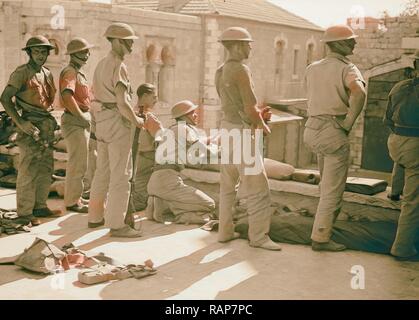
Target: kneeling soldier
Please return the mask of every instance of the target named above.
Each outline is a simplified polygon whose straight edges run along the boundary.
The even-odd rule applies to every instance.
[[[207,141],[202,141],[197,130],[196,125],[198,122],[197,106],[189,101],[181,101],[174,106],[171,111],[172,117],[176,120],[176,124],[168,129],[172,131],[173,135],[165,135],[175,137],[174,141],[166,141],[166,143],[174,142],[174,146],[168,145],[168,151],[167,158],[171,160],[171,156],[176,160],[172,163],[164,163],[159,158],[159,154],[163,154],[157,148],[156,157],[156,163],[147,187],[147,191],[150,196],[148,201],[147,216],[153,216],[155,221],[163,222],[163,212],[167,207],[175,216],[175,223],[205,224],[205,215],[211,215],[215,208],[215,201],[205,193],[195,188],[184,183],[180,173],[186,163],[183,162],[179,156],[179,152],[183,152],[186,156],[186,160],[190,158],[190,148],[198,143],[202,143],[206,145]],[[180,138],[179,132],[185,136]]]

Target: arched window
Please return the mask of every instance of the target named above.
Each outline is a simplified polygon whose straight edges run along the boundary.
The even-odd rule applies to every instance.
[[[146,82],[153,84],[157,89],[157,93],[158,91],[158,86],[159,88],[158,79],[158,75],[160,71],[160,54],[158,49],[154,44],[150,44],[147,49],[146,52],[147,63],[146,70]]]
[[[307,58],[306,65],[308,65],[312,63],[314,59],[314,44],[312,43],[310,43],[307,48]]]
[[[173,46],[165,45],[161,52],[161,58],[162,64],[159,75],[159,99],[165,102],[169,103],[173,103],[174,89],[174,76],[176,59],[174,50]]]
[[[276,42],[275,47],[275,75],[274,82],[275,94],[281,95],[282,82],[284,77],[284,63],[285,47],[286,43],[282,40],[280,40]]]
[[[275,51],[276,57],[275,62],[276,60],[275,73],[275,74],[279,74],[282,72],[284,59],[285,44],[284,41],[278,41],[276,44]]]

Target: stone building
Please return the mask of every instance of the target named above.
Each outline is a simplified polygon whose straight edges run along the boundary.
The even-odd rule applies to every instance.
[[[91,79],[98,60],[108,52],[109,45],[103,34],[110,22],[119,21],[131,24],[140,38],[134,45],[134,51],[126,60],[134,90],[143,82],[152,82],[158,87],[159,97],[158,113],[166,126],[171,120],[169,114],[171,104],[182,99],[190,99],[201,106],[201,126],[206,129],[217,127],[220,116],[220,105],[214,84],[215,71],[224,59],[225,52],[218,39],[223,30],[231,26],[241,26],[247,28],[255,39],[254,49],[248,62],[252,70],[259,102],[282,105],[304,103],[303,79],[306,65],[312,61],[320,58],[325,54],[320,42],[323,31],[320,27],[265,0],[244,1],[240,0],[185,0],[133,1],[113,0],[107,4],[88,1],[0,1],[0,87],[4,88],[9,74],[19,65],[27,61],[26,53],[21,50],[28,38],[36,34],[44,34],[58,47],[48,59],[47,65],[52,71],[57,82],[60,71],[69,59],[64,53],[67,42],[74,36],[82,36],[96,45],[86,68],[87,75]],[[298,153],[300,149],[308,153],[300,143],[301,124],[283,125],[277,136],[270,139],[282,139],[284,150],[278,160],[292,159],[292,164],[298,165]]]
[[[224,59],[224,51],[218,40],[222,30],[232,26],[242,26],[248,29],[255,39],[254,48],[249,62],[254,78],[257,95],[261,103],[290,100],[297,100],[305,97],[303,86],[303,77],[307,64],[321,57],[324,51],[319,41],[323,32],[321,28],[308,21],[285,10],[265,0],[231,0],[227,1],[221,0],[116,0],[116,2],[125,7],[159,11],[173,12],[185,15],[193,15],[201,18],[202,34],[201,58],[202,64],[201,74],[200,101],[204,110],[204,128],[216,127],[220,114],[220,107],[218,97],[214,85],[214,78],[216,70]]]

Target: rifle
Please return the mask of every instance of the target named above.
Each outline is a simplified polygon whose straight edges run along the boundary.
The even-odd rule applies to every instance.
[[[129,196],[128,209],[125,218],[125,223],[131,227],[131,228],[135,229],[135,223],[134,214],[136,210],[135,205],[133,199],[133,193],[135,189],[136,164],[136,160],[138,151],[139,136],[141,128],[136,127],[133,140],[131,149],[132,167],[132,172],[130,180],[130,192]],[[146,120],[145,114],[138,115],[145,120]]]

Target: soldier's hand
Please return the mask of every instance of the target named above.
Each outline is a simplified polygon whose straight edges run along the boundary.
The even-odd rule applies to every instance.
[[[265,122],[267,122],[271,120],[272,114],[271,107],[267,106],[268,107],[263,108],[261,112],[262,117]]]
[[[350,134],[349,133],[351,129],[351,128],[347,123],[345,120],[341,120],[336,117],[333,117],[336,123],[344,130],[346,134]]]
[[[271,129],[269,127],[266,123],[263,123],[263,128],[262,128],[263,130],[265,135],[267,135],[271,133]]]
[[[33,136],[34,134],[38,129],[29,121],[22,121],[22,122],[18,124],[19,129],[23,131],[24,133],[28,135]]]
[[[136,122],[133,124],[138,128],[140,128],[144,127],[144,122],[143,118],[136,116],[135,118]]]
[[[162,129],[163,129],[162,123],[153,115],[151,114],[147,114],[145,123],[144,124],[144,128],[153,136],[155,136],[158,131]]]

